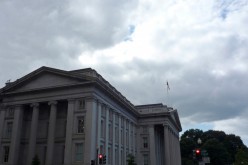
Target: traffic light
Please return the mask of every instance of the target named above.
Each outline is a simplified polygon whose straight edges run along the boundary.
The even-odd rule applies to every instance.
[[[102,164],[103,162],[103,155],[101,154],[100,153],[98,157],[99,160],[99,164]]]
[[[195,157],[197,160],[201,160],[202,158],[201,154],[201,150],[200,149],[196,149],[195,152]]]
[[[103,158],[103,164],[106,164],[106,155],[104,155]]]
[[[91,160],[91,165],[95,165],[95,160]]]

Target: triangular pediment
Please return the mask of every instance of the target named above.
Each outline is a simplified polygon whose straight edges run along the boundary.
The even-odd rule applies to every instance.
[[[88,81],[87,78],[83,78],[83,76],[72,74],[68,72],[53,71],[55,70],[50,71],[50,70],[46,68],[47,69],[40,69],[38,73],[33,73],[30,75],[25,76],[19,80],[18,80],[12,84],[10,86],[5,92],[19,92],[36,90],[43,89],[55,88],[60,87],[73,85],[81,83],[84,83]]]

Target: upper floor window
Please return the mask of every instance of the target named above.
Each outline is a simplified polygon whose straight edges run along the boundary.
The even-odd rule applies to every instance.
[[[75,148],[75,161],[83,161],[83,143],[76,143]]]
[[[86,101],[83,99],[84,100],[79,100],[79,109],[85,109],[86,105]]]
[[[143,133],[148,133],[148,129],[147,126],[143,126]]]
[[[148,148],[148,138],[147,137],[143,137],[143,146],[144,148]]]
[[[11,122],[7,122],[6,133],[6,138],[11,138],[12,130],[13,123]]]
[[[78,133],[84,133],[84,117],[79,117],[78,119],[77,132]]]
[[[7,109],[7,117],[13,117],[14,115],[14,107],[11,107]]]

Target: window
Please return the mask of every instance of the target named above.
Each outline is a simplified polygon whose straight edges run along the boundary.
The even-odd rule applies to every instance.
[[[105,123],[102,119],[101,121],[101,138],[104,138],[105,136]]]
[[[78,126],[77,129],[78,127],[77,133],[84,133],[84,118],[83,117],[79,117],[78,120]]]
[[[116,143],[119,143],[119,130],[117,126],[115,126],[115,139]]]
[[[86,100],[80,100],[79,103],[79,109],[85,109],[86,102],[84,101]]]
[[[83,143],[76,143],[75,148],[75,161],[83,161]]]
[[[4,153],[3,157],[3,161],[4,163],[8,162],[9,156],[9,146],[4,146],[3,150],[4,148],[3,155]]]
[[[112,130],[113,131],[112,125],[113,124],[109,123],[109,140],[112,140],[113,138]]]
[[[143,133],[148,133],[148,129],[145,125],[143,128]]]
[[[147,137],[143,137],[143,146],[144,148],[148,148],[148,141]]]
[[[11,107],[7,110],[7,113],[8,117],[13,117],[14,115],[14,109],[15,108]]]
[[[144,165],[149,165],[148,154],[144,154],[143,156],[144,160]]]
[[[7,138],[11,138],[12,130],[13,123],[12,122],[8,122],[7,125],[6,132],[6,136]]]

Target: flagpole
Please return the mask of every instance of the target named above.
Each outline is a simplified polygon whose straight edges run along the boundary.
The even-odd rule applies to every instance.
[[[166,83],[167,87],[167,107],[170,107],[169,103],[170,105],[169,92],[170,88],[168,80]]]

